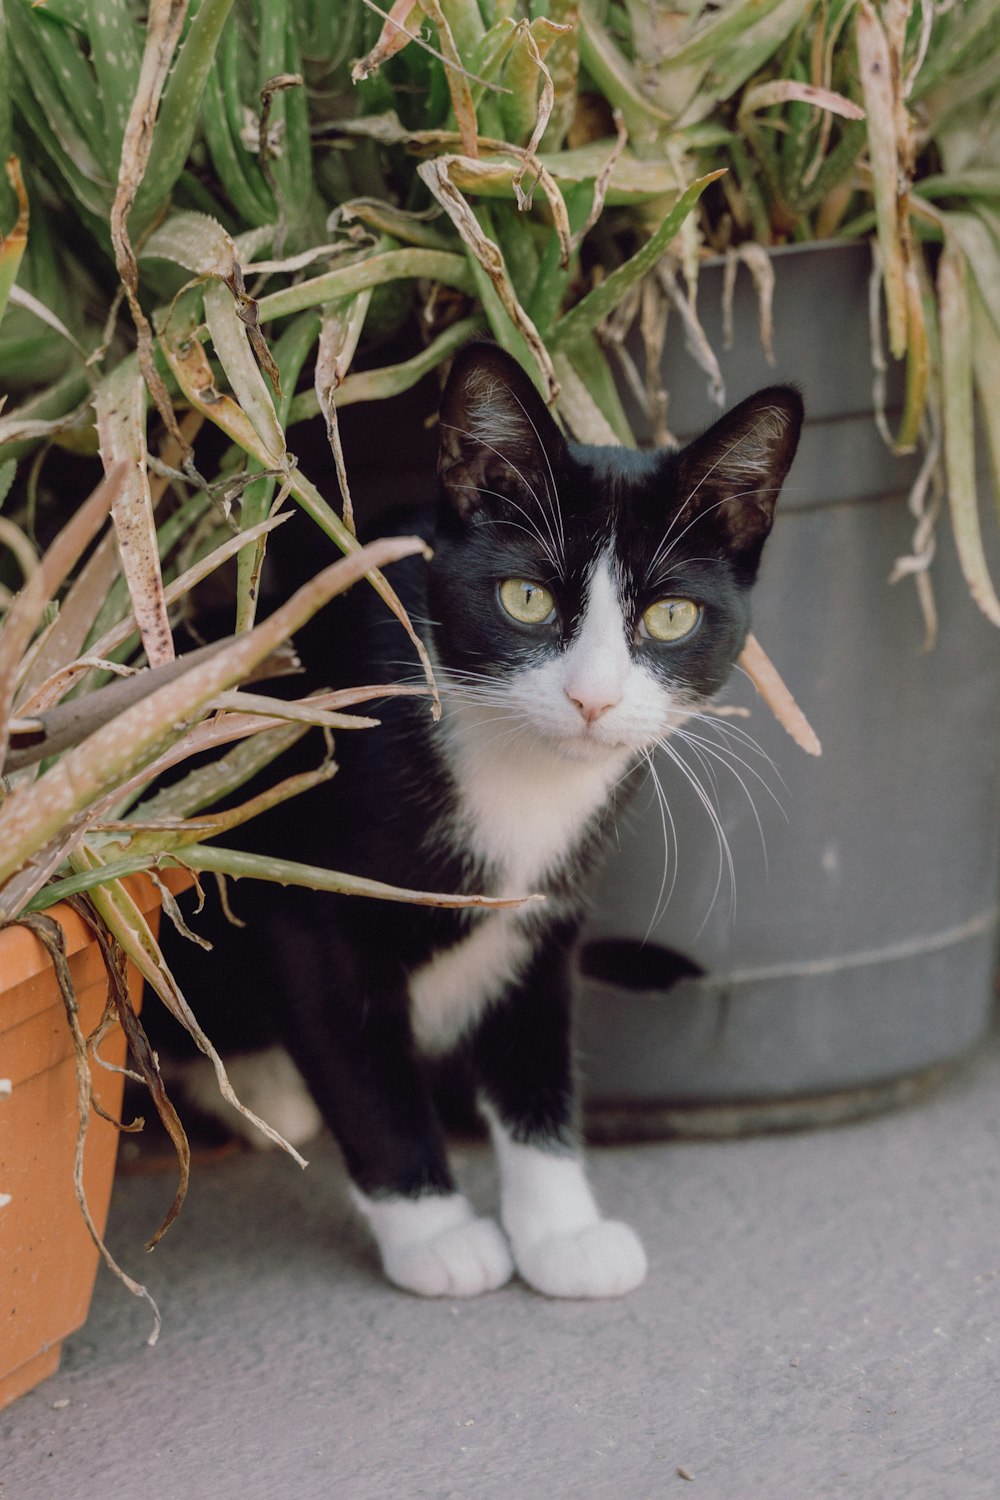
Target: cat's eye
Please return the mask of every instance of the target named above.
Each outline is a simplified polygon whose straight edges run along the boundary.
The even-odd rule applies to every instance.
[[[691,634],[701,618],[701,608],[689,599],[667,598],[657,601],[648,607],[642,617],[641,632],[656,641],[667,642],[680,641]]]
[[[539,584],[526,579],[512,578],[503,581],[499,587],[499,597],[504,610],[514,619],[523,624],[538,625],[548,623],[554,616],[554,599],[550,591]]]

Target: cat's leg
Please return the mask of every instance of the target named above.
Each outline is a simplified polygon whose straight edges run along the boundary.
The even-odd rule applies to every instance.
[[[353,1201],[372,1229],[387,1277],[401,1288],[424,1295],[472,1296],[497,1287],[510,1278],[513,1268],[507,1241],[495,1222],[478,1216],[464,1195],[457,1190],[447,1162],[444,1139],[413,1044],[403,976],[395,966],[360,953],[328,929],[324,935],[299,932],[296,955],[297,983],[281,1002],[283,1038],[341,1147],[351,1180]]]
[[[481,1107],[489,1123],[501,1179],[501,1220],[509,1237],[518,1271],[533,1288],[550,1296],[581,1298],[617,1296],[634,1289],[644,1278],[648,1264],[640,1240],[626,1224],[602,1218],[589,1183],[574,1128],[574,1091],[571,1060],[569,983],[563,953],[550,947],[542,951],[511,993],[485,1014],[473,1042],[473,1057],[481,1088]]]

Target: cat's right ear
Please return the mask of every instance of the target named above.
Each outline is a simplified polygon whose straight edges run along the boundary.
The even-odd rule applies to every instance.
[[[456,355],[442,396],[438,471],[444,497],[457,517],[464,521],[497,496],[522,497],[545,494],[550,487],[550,477],[565,452],[565,440],[526,371],[499,346],[483,342],[467,345]]]

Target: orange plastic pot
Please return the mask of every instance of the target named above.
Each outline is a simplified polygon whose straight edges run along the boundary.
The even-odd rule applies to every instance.
[[[7,1081],[0,1096],[0,1355],[0,1409],[56,1371],[64,1339],[82,1326],[88,1314],[99,1258],[76,1201],[73,1174],[78,1126],[76,1073],[72,1038],[49,952],[29,929],[15,925],[0,931],[0,1078]],[[89,1036],[101,1019],[109,990],[102,955],[87,923],[71,907],[60,903],[48,912],[62,925],[83,1034]],[[84,1182],[89,1208],[99,1232],[103,1234],[110,1201],[119,1135],[117,1128],[92,1111],[86,1140]],[[115,1119],[120,1117],[124,1078],[91,1061],[95,1097],[103,1110]],[[135,876],[126,883],[154,931],[159,919],[159,892],[146,876]],[[101,1058],[120,1066],[125,1061],[126,1039],[116,1024],[101,1043]],[[137,1007],[143,989],[140,975],[129,965],[129,994]]]

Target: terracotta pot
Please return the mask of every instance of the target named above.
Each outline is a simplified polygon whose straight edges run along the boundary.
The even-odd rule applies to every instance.
[[[10,1084],[0,1095],[0,1297],[0,1409],[57,1370],[62,1340],[82,1326],[88,1313],[99,1258],[76,1201],[72,1178],[78,1126],[76,1074],[72,1039],[49,952],[28,928],[15,925],[0,931],[0,1076]],[[109,989],[101,953],[87,923],[63,902],[48,912],[63,926],[82,1032],[89,1036],[101,1019]],[[98,1230],[104,1234],[120,1133],[114,1126],[92,1112],[86,1142],[84,1180],[88,1204]],[[95,1097],[104,1111],[118,1119],[122,1099],[124,1076],[91,1063]],[[136,876],[125,883],[155,932],[159,916],[159,894],[147,876]],[[125,1061],[125,1036],[115,1025],[101,1043],[101,1058],[120,1066]],[[142,979],[129,965],[129,992],[135,1007],[141,998]]]

